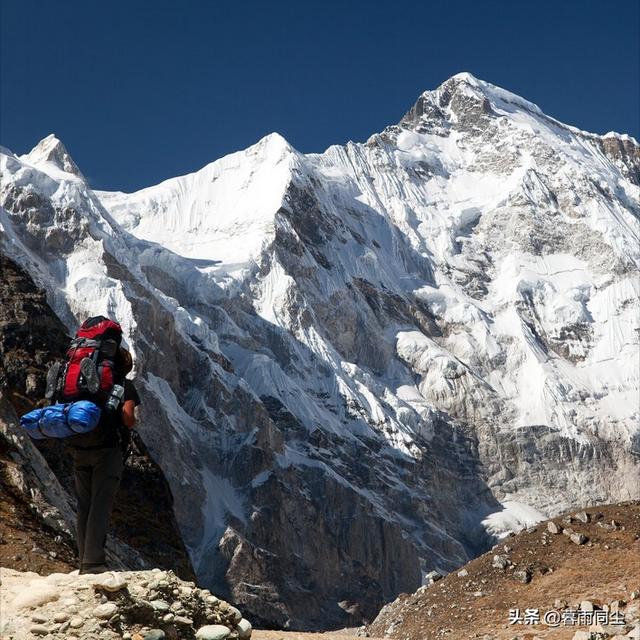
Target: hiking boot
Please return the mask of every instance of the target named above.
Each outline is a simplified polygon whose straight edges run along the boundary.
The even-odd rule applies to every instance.
[[[47,373],[46,382],[45,398],[49,400],[53,397],[57,390],[59,374],[62,363],[56,361],[49,369]]]
[[[95,363],[91,358],[85,357],[80,361],[80,370],[85,382],[87,390],[90,394],[96,394],[100,387],[100,378]]]
[[[80,575],[89,574],[97,574],[109,571],[109,568],[104,564],[99,564],[95,565],[83,565],[79,572]]]

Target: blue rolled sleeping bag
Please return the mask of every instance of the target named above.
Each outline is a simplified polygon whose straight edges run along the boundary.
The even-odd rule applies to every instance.
[[[92,431],[99,424],[101,409],[95,404],[85,399],[71,403],[59,404],[33,410],[20,418],[20,423],[33,439],[56,438],[63,438]]]

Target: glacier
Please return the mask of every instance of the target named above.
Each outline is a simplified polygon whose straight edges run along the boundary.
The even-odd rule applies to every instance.
[[[450,571],[483,550],[508,529],[579,506],[640,497],[639,355],[640,147],[629,135],[588,133],[558,122],[524,99],[465,73],[422,95],[400,122],[360,143],[333,146],[320,154],[301,154],[275,133],[194,173],[132,193],[93,191],[60,141],[51,135],[22,157],[3,149],[0,224],[0,249],[27,270],[71,332],[85,316],[103,313],[119,319],[132,350],[144,408],[140,433],[171,484],[176,517],[200,581],[235,601],[260,624],[292,628],[324,628],[361,624],[402,591],[413,591],[428,570]]]

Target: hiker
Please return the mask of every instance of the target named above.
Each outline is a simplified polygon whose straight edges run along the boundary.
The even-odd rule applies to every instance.
[[[132,369],[132,355],[125,349],[120,347],[115,358],[114,376],[115,382],[124,388],[122,402],[117,410],[103,413],[98,427],[86,435],[75,437],[70,444],[73,451],[75,488],[77,493],[77,538],[80,574],[99,573],[107,570],[105,551],[106,539],[112,507],[120,482],[124,466],[123,456],[130,434],[136,423],[135,409],[140,403],[139,396],[132,382],[125,377]]]
[[[64,361],[53,362],[47,374],[45,398],[51,402],[50,406],[36,408],[20,417],[20,424],[34,440],[50,438],[64,439],[74,454],[74,478],[78,501],[77,514],[77,537],[80,573],[98,573],[106,570],[105,543],[112,506],[118,488],[136,420],[135,407],[140,404],[139,396],[132,382],[126,378],[133,366],[131,354],[121,346],[123,332],[120,324],[104,316],[94,316],[82,323],[71,342]]]

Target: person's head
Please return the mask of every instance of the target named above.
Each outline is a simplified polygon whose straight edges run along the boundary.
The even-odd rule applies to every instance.
[[[118,363],[123,375],[127,375],[133,368],[133,364],[132,357],[129,351],[123,347],[120,347],[118,353]]]

